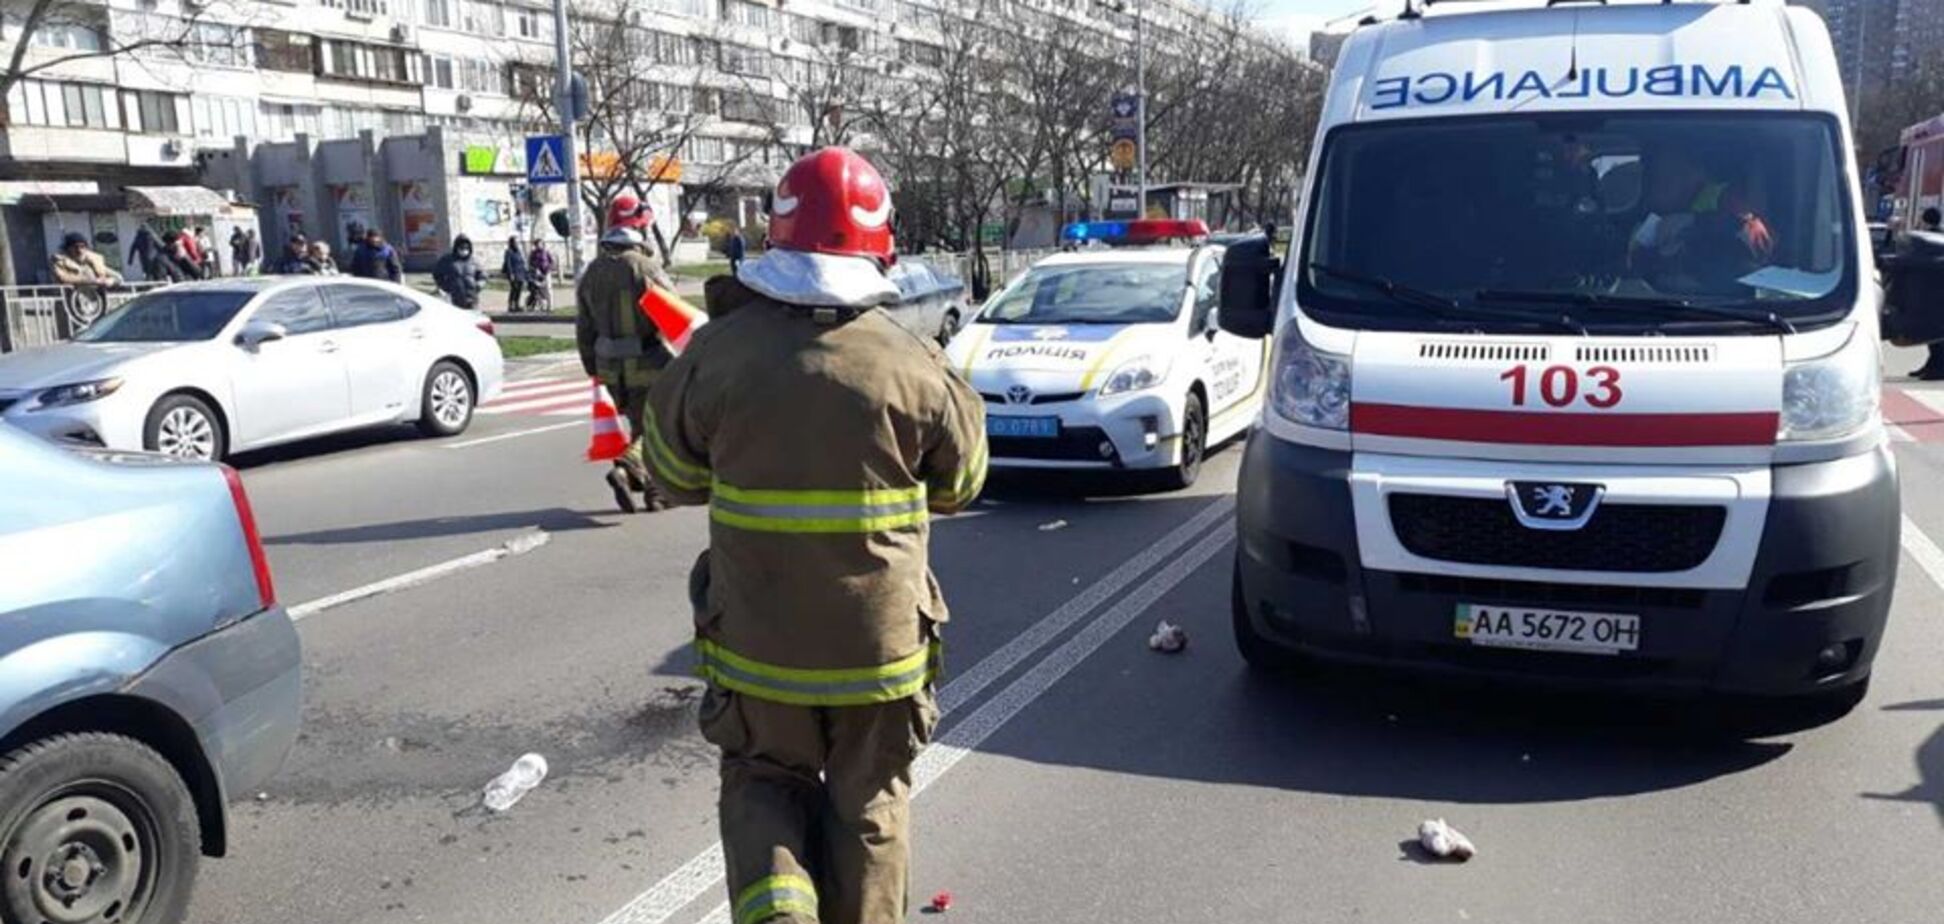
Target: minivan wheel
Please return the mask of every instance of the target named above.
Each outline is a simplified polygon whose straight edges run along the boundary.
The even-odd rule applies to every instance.
[[[443,360],[434,364],[428,373],[423,388],[421,417],[419,421],[419,429],[428,436],[441,437],[456,435],[467,429],[474,412],[476,397],[472,381],[458,365],[450,361]]]
[[[0,758],[0,920],[54,924],[177,924],[185,915],[200,860],[200,834],[194,802],[183,781],[167,761],[146,745],[124,736],[101,733],[61,734],[22,746]]]
[[[222,460],[227,452],[227,436],[220,420],[207,403],[194,396],[186,394],[172,394],[164,397],[152,408],[145,422],[144,433],[144,447],[148,450],[179,458],[212,461]]]

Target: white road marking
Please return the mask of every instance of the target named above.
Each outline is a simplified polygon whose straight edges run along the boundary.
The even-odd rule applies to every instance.
[[[1919,566],[1933,583],[1940,588],[1944,588],[1944,550],[1922,531],[1906,513],[1901,520],[1901,543],[1905,551]]]
[[[574,427],[582,426],[584,422],[576,422],[556,424],[457,442],[444,444],[444,449],[461,449],[485,444]]]
[[[1915,439],[1899,425],[1886,420],[1884,426],[1891,442],[1914,443]]]
[[[1944,389],[1906,387],[1901,389],[1905,394],[1934,412],[1944,415]]]
[[[558,376],[544,376],[540,376],[513,380],[509,380],[505,383],[507,390],[516,390],[536,388],[568,382],[572,382],[584,385],[587,384],[587,380]]]
[[[489,402],[482,402],[482,406],[518,400],[524,400],[550,394],[570,395],[575,394],[586,394],[591,387],[588,381],[567,381],[551,380],[523,387],[516,385],[508,385],[503,388],[499,396]]]
[[[295,621],[338,606],[426,583],[448,575],[527,553],[547,543],[551,536],[543,530],[534,530],[515,537],[496,547],[392,577],[291,607],[286,612]]]
[[[980,707],[971,716],[947,730],[922,753],[914,764],[912,798],[917,797],[1099,648],[1229,545],[1226,534],[1222,540],[1192,547],[1074,635]],[[703,918],[701,924],[729,924],[729,908],[725,901]]]
[[[1082,591],[948,683],[938,696],[941,715],[947,715],[1017,667],[1025,659],[1149,571],[1176,554],[1212,524],[1227,517],[1235,504],[1232,496],[1221,496],[1187,521]],[[719,841],[602,920],[602,924],[663,924],[704,893],[719,886],[725,875],[724,857]],[[1225,544],[1217,541],[1203,548],[1218,549]],[[1194,557],[1198,550],[1191,550],[1187,557]]]

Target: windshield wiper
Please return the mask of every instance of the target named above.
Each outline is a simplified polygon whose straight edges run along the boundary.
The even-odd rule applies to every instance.
[[[1580,323],[1570,316],[1467,305],[1452,297],[1398,283],[1384,277],[1369,275],[1313,261],[1309,266],[1313,271],[1381,293],[1401,303],[1419,307],[1436,316],[1454,320],[1470,320],[1493,319],[1529,324],[1551,325],[1583,336],[1587,332]]]
[[[1520,302],[1614,307],[1640,311],[1661,316],[1709,317],[1767,326],[1785,334],[1796,334],[1795,325],[1775,312],[1702,303],[1680,298],[1537,290],[1481,290],[1474,295],[1479,302]]]

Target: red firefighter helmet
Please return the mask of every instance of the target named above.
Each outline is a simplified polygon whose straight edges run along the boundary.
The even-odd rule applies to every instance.
[[[647,206],[634,194],[624,192],[615,196],[610,203],[606,225],[609,230],[620,228],[636,230],[644,230],[651,224],[653,216],[652,209]]]
[[[864,157],[844,147],[826,147],[800,158],[786,170],[774,193],[770,212],[769,241],[770,247],[813,253],[874,258],[882,265],[891,263],[895,250],[891,227],[892,197],[880,174]]]

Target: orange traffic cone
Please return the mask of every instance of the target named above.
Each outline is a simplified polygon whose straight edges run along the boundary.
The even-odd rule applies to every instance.
[[[684,301],[672,292],[658,286],[651,285],[641,298],[639,306],[643,313],[654,325],[672,352],[679,354],[685,349],[693,333],[707,322],[707,314]]]
[[[620,457],[626,452],[629,440],[623,431],[617,408],[599,381],[595,380],[592,385],[592,429],[590,445],[587,451],[587,459],[591,462],[611,461]]]

